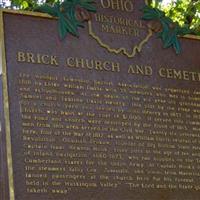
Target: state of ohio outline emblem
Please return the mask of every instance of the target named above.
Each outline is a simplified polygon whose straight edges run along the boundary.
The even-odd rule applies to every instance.
[[[101,47],[106,49],[109,53],[120,54],[126,56],[130,58],[134,57],[137,53],[141,51],[143,46],[147,43],[149,39],[152,35],[152,30],[147,27],[145,23],[142,19],[142,14],[141,10],[146,3],[148,3],[143,0],[96,0],[97,8],[97,13],[93,17],[93,18],[89,23],[89,33],[92,38],[96,40],[96,41]]]

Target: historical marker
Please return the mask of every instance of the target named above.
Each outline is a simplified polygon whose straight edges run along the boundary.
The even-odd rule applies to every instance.
[[[86,27],[80,31],[80,38],[68,35],[62,42],[57,33],[57,20],[42,14],[34,13],[21,13],[9,11],[2,11],[3,63],[4,113],[6,133],[6,141],[3,145],[6,149],[5,162],[8,166],[5,174],[9,184],[9,197],[3,199],[18,200],[129,200],[199,200],[200,190],[200,68],[200,41],[187,38],[181,39],[182,47],[182,55],[176,55],[172,49],[163,50],[161,43],[141,19],[142,13],[138,12],[145,2],[125,0],[121,1],[103,0],[97,3],[98,10]]]

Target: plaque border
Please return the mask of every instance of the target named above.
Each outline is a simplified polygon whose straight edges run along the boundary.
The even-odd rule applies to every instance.
[[[28,16],[39,17],[43,18],[56,19],[56,18],[44,13],[35,12],[27,11],[12,10],[6,9],[0,9],[0,47],[2,50],[2,64],[2,76],[3,96],[3,106],[5,127],[5,131],[6,135],[5,134],[6,140],[6,154],[7,160],[6,159],[7,164],[8,182],[9,189],[8,187],[9,193],[9,200],[15,200],[14,178],[13,170],[12,146],[11,143],[10,118],[10,114],[9,101],[8,88],[7,67],[6,57],[5,42],[4,22],[3,17],[4,13]],[[187,35],[182,37],[183,38],[196,40],[200,40],[200,36],[191,35]],[[88,25],[91,23],[89,20]],[[90,29],[88,29],[88,30],[90,34]]]
[[[0,21],[1,31],[0,35],[1,39],[2,59],[2,75],[3,93],[3,104],[5,123],[6,141],[6,150],[8,177],[9,195],[10,200],[15,200],[14,189],[13,169],[12,157],[11,144],[10,125],[9,106],[8,87],[7,73],[6,60],[5,44],[4,31],[3,10],[0,13]]]
[[[13,167],[12,148],[11,142],[10,117],[9,98],[8,91],[8,87],[7,68],[6,56],[5,43],[4,20],[3,17],[4,13],[13,14],[23,15],[27,15],[37,17],[48,18],[52,18],[52,17],[46,14],[42,13],[26,11],[20,11],[4,9],[0,9],[0,47],[2,50],[2,75],[3,95],[3,105],[5,124],[6,150],[7,164],[8,182],[9,200],[15,200],[14,176],[13,171]]]
[[[1,92],[0,101],[0,106],[3,106],[0,109],[0,180],[1,178],[0,183],[1,184],[3,185],[0,185],[0,199],[2,198],[3,200],[6,199],[6,182],[5,177],[6,177],[4,173],[7,171],[4,167],[2,162],[6,161],[5,160],[5,153],[4,155],[5,146],[3,144],[5,141],[3,137],[4,136],[5,138],[5,135],[2,135],[5,133],[4,124],[3,103],[3,92],[2,74],[0,74],[0,94]],[[0,51],[1,53],[1,48]]]

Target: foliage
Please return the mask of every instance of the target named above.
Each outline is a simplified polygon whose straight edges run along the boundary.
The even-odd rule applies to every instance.
[[[175,22],[179,23],[179,25],[183,26],[187,26],[191,29],[193,30],[193,34],[198,35],[200,35],[200,0],[168,0],[169,3],[167,4],[166,5],[166,0],[149,0],[149,5],[151,5],[153,7],[158,8],[165,12],[167,16],[173,20]]]
[[[44,4],[34,9],[37,11],[47,13],[50,15],[58,18],[58,26],[60,38],[62,39],[69,33],[76,36],[79,36],[78,29],[78,27],[83,27],[83,24],[77,19],[76,12],[77,7],[79,7],[88,11],[89,12],[96,12],[96,9],[94,5],[91,5],[95,2],[92,0],[66,0],[63,2],[56,2],[53,6],[46,4]]]
[[[181,27],[178,23],[173,23],[173,22],[169,17],[165,16],[165,13],[157,8],[153,8],[149,6],[145,6],[143,9],[143,14],[144,12],[143,19],[146,20],[155,20],[159,21],[162,27],[158,34],[158,36],[162,39],[164,46],[164,48],[168,48],[172,46],[175,50],[178,55],[181,51],[181,48],[180,43],[178,39],[178,36],[182,36],[186,34],[188,34],[192,31],[188,28],[188,26]]]

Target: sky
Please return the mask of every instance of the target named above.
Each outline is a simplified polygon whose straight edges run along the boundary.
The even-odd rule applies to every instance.
[[[173,0],[163,0],[162,4],[165,5],[166,5],[172,1]]]

